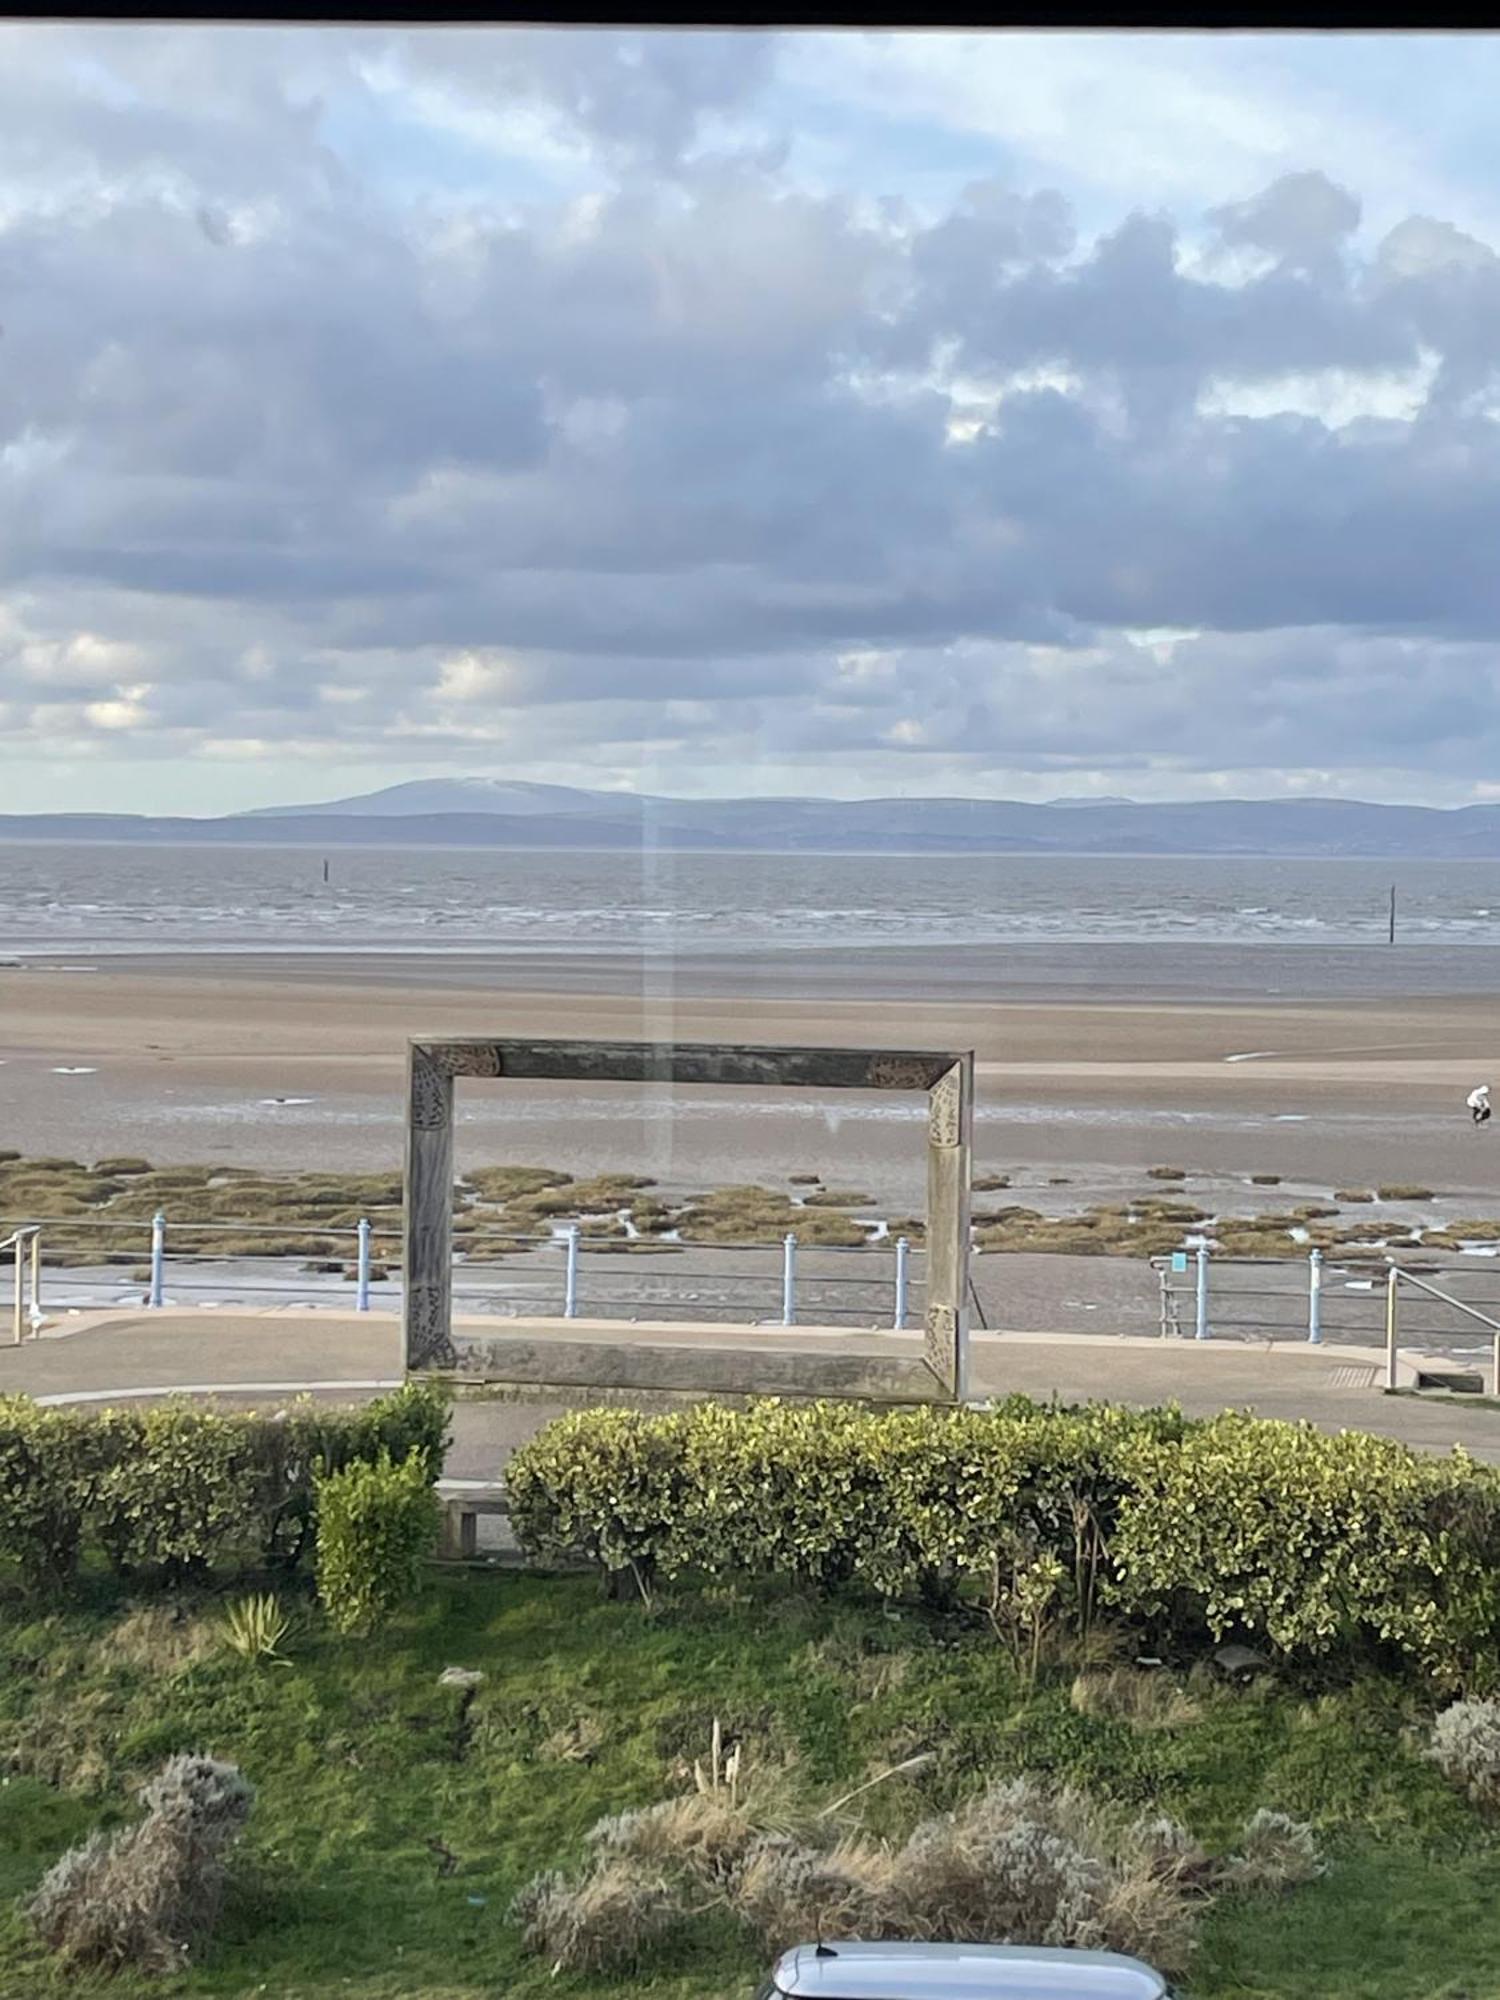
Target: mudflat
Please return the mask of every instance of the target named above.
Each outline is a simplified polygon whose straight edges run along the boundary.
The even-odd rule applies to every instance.
[[[1500,1081],[1500,1005],[1484,992],[1319,995],[1316,962],[1306,960],[1311,996],[1240,992],[1210,979],[1197,997],[1101,997],[1064,978],[1052,993],[979,982],[893,951],[830,968],[784,961],[749,975],[743,962],[544,957],[289,955],[109,959],[0,968],[0,1144],[35,1154],[141,1153],[157,1159],[382,1169],[400,1162],[405,1045],[411,1035],[471,1033],[974,1048],[978,1059],[977,1167],[1043,1193],[1036,1206],[1071,1206],[1141,1184],[1151,1165],[1172,1164],[1249,1207],[1273,1200],[1249,1176],[1280,1174],[1286,1191],[1417,1183],[1462,1206],[1500,1196],[1500,1133],[1471,1127],[1462,1100],[1475,1082]],[[920,1197],[922,1106],[898,1098],[504,1083],[465,1087],[460,1128],[461,1158],[645,1171],[675,1185],[780,1179],[806,1168],[898,1201]]]

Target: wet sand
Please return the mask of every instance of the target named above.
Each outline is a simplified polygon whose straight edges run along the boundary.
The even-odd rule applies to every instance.
[[[1174,958],[1193,961],[1190,997],[1153,993],[1142,968],[1094,950],[1046,951],[1054,982],[1045,998],[1012,971],[907,952],[661,961],[596,957],[236,957],[73,960],[0,968],[0,1146],[90,1159],[127,1151],[158,1160],[383,1168],[400,1162],[404,1047],[411,1034],[480,1033],[974,1048],[979,1061],[977,1170],[1010,1172],[1020,1198],[1045,1209],[1073,1207],[1142,1185],[1152,1163],[1188,1167],[1196,1197],[1243,1208],[1275,1206],[1296,1195],[1401,1181],[1436,1189],[1449,1213],[1486,1211],[1500,1194],[1500,1123],[1476,1133],[1462,1108],[1467,1089],[1500,1073],[1500,967],[1485,991],[1416,992],[1432,969],[1419,955],[1389,954],[1388,993],[1352,991],[1327,954],[1199,946]],[[680,1188],[813,1171],[890,1203],[921,1202],[922,1106],[905,1098],[616,1087],[472,1085],[461,1095],[461,1161],[534,1161],[574,1169],[636,1169]],[[1467,953],[1465,985],[1476,989],[1492,953]],[[1282,1189],[1248,1188],[1250,1173],[1281,1173]],[[1266,989],[1267,976],[1297,981],[1304,998]],[[1252,959],[1263,984],[1246,992]]]

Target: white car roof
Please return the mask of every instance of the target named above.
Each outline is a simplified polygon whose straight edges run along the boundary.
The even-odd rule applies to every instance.
[[[796,1947],[780,1958],[772,1978],[782,1993],[798,2000],[1164,2000],[1169,1990],[1163,1977],[1141,1961],[1116,1954],[1076,1950],[963,1944],[837,1942]]]

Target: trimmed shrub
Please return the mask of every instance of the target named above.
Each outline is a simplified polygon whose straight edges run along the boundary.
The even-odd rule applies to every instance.
[[[418,1448],[397,1463],[384,1449],[374,1462],[353,1462],[341,1470],[315,1473],[317,1508],[317,1589],[333,1626],[344,1634],[367,1634],[417,1591],[423,1560],[433,1551],[442,1512],[433,1489],[430,1463]]]
[[[1045,1630],[1087,1630],[1101,1605],[1182,1646],[1238,1636],[1290,1656],[1391,1645],[1448,1686],[1493,1680],[1500,1621],[1500,1473],[1457,1453],[1439,1460],[1382,1438],[1232,1415],[1191,1423],[1174,1410],[1043,1409],[1016,1398],[991,1411],[919,1409],[876,1414],[847,1405],[760,1403],[738,1411],[709,1404],[655,1418],[617,1409],[570,1413],[515,1453],[506,1479],[520,1543],[538,1557],[584,1558],[647,1583],[652,1576],[781,1576],[823,1589],[852,1581],[891,1597],[918,1595],[933,1604],[977,1596],[1006,1640],[1034,1654]]]
[[[99,1834],[62,1856],[44,1878],[27,1908],[31,1923],[48,1946],[73,1964],[166,1973],[185,1966],[210,1936],[221,1906],[228,1854],[247,1821],[255,1793],[235,1766],[202,1756],[176,1755],[138,1794],[146,1816],[133,1827],[108,1835]]]
[[[73,1411],[43,1409],[23,1396],[0,1397],[0,1556],[17,1564],[24,1584],[35,1590],[67,1586],[76,1571],[87,1509],[97,1475],[104,1462],[105,1441],[97,1427],[85,1428]]]
[[[1171,1445],[1138,1440],[1124,1450],[1127,1475],[1111,1540],[1110,1600],[1130,1616],[1164,1620],[1174,1633],[1249,1636],[1287,1654],[1322,1654],[1379,1640],[1392,1643],[1444,1683],[1458,1685],[1487,1667],[1500,1617],[1500,1476],[1457,1451],[1444,1460],[1419,1454],[1392,1440],[1352,1431],[1329,1436],[1308,1425],[1264,1421],[1231,1412],[1196,1427]]]
[[[420,1459],[430,1481],[438,1477],[447,1443],[447,1399],[440,1387],[410,1384],[357,1410],[317,1404],[305,1398],[275,1415],[217,1412],[180,1401],[152,1410],[48,1410],[21,1396],[0,1397],[0,1563],[13,1562],[28,1589],[64,1588],[73,1580],[83,1546],[101,1548],[120,1573],[137,1579],[167,1581],[268,1568],[293,1569],[312,1545],[315,1514],[314,1472],[388,1456]]]
[[[218,1554],[244,1550],[255,1495],[254,1434],[245,1422],[204,1420],[202,1413],[179,1403],[128,1415],[110,1411],[98,1420],[105,1433],[119,1439],[94,1494],[92,1517],[99,1539],[117,1570],[122,1574],[177,1582],[206,1575]]]

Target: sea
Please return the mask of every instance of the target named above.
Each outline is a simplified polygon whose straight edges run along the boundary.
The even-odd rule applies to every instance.
[[[1500,861],[779,854],[314,848],[0,843],[0,957],[21,960],[144,954],[475,954],[742,956],[1020,945],[1271,945],[1325,952],[1387,946],[1393,885],[1399,942],[1469,956],[1500,945]]]

